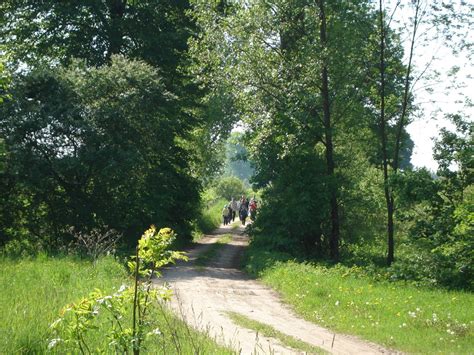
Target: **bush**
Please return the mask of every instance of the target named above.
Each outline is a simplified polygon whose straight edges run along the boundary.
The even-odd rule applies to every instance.
[[[200,235],[209,233],[218,228],[222,221],[222,211],[224,207],[228,202],[223,199],[218,199],[211,204],[202,207],[199,216],[196,221],[196,226],[197,230],[196,232]]]
[[[45,251],[45,249],[42,241],[38,239],[31,237],[26,237],[22,238],[16,238],[11,240],[6,243],[1,251],[4,257],[13,258],[24,258],[33,257]]]
[[[251,229],[252,243],[259,246],[265,246],[276,251],[287,252],[296,255],[321,255],[327,251],[327,239],[323,236],[328,235],[327,231],[329,220],[329,208],[328,193],[330,181],[327,176],[322,159],[313,152],[296,152],[292,155],[288,155],[281,163],[280,172],[273,180],[271,184],[263,191],[262,198],[265,202],[259,209],[258,217]],[[303,165],[306,169],[300,169]]]

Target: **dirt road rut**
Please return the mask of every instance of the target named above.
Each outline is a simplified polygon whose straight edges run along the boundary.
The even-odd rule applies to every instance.
[[[303,352],[283,346],[278,340],[261,336],[254,331],[235,325],[229,318],[226,312],[236,312],[252,319],[271,326],[283,333],[334,354],[386,354],[391,352],[375,344],[368,343],[354,337],[337,334],[300,318],[287,306],[283,304],[278,294],[258,281],[252,279],[238,269],[240,255],[248,243],[248,239],[243,233],[243,228],[233,229],[228,226],[219,228],[214,234],[205,237],[192,249],[188,251],[189,262],[170,267],[164,270],[162,279],[156,282],[167,282],[175,292],[171,307],[191,325],[196,328],[208,331],[218,342],[230,346],[242,354],[299,354]],[[232,234],[232,241],[220,248],[218,256],[205,268],[192,266],[194,259],[225,234]]]

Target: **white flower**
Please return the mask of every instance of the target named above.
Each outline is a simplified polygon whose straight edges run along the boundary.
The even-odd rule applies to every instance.
[[[338,301],[336,301],[335,304],[335,306],[339,306],[340,302]]]
[[[61,339],[59,338],[53,338],[55,339],[51,339],[48,345],[48,349],[50,349],[54,348],[57,344],[61,342]]]
[[[414,312],[409,311],[408,313],[409,315],[410,316],[414,318],[416,318],[416,313]]]

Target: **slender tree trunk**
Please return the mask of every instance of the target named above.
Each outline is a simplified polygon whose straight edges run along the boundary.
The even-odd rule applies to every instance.
[[[420,0],[415,0],[415,13],[411,43],[410,48],[408,65],[407,70],[405,77],[404,89],[404,93],[402,105],[402,110],[398,124],[397,131],[393,163],[393,168],[396,173],[399,167],[399,159],[401,147],[401,138],[404,126],[405,126],[406,122],[407,111],[409,99],[411,69],[412,67],[412,61],[414,53],[414,46],[416,38],[417,31],[419,23]]]
[[[402,142],[402,133],[406,123],[407,110],[409,101],[410,79],[414,49],[420,14],[420,0],[414,0],[415,8],[415,12],[414,23],[407,70],[404,82],[404,93],[402,101],[402,110],[397,125],[395,141],[395,146],[392,163],[389,165],[387,149],[387,126],[385,114],[385,68],[386,64],[385,59],[385,31],[383,1],[379,0],[380,38],[380,71],[381,87],[380,94],[381,98],[380,113],[380,134],[382,146],[383,171],[384,175],[384,189],[387,211],[387,240],[388,244],[387,263],[389,265],[393,264],[395,251],[394,240],[394,219],[395,203],[393,193],[389,184],[389,174],[388,167],[392,167],[393,172],[397,172],[399,168],[400,153]]]
[[[390,265],[394,260],[394,225],[393,220],[394,202],[389,183],[388,170],[389,166],[387,148],[387,135],[385,111],[385,35],[384,12],[382,0],[379,0],[380,42],[380,97],[381,101],[380,104],[380,114],[379,125],[382,150],[382,159],[384,182],[384,193],[386,202],[387,214],[387,241],[388,245],[387,264]]]
[[[325,58],[321,70],[321,77],[322,85],[321,90],[323,105],[323,118],[325,130],[326,157],[327,169],[327,173],[330,178],[330,195],[331,217],[330,255],[331,259],[335,261],[339,260],[339,239],[340,235],[339,226],[339,216],[337,196],[337,187],[334,174],[335,167],[334,156],[333,136],[331,120],[330,104],[328,70]],[[320,41],[323,48],[327,48],[326,20],[324,4],[324,0],[319,0],[318,2],[320,23]]]

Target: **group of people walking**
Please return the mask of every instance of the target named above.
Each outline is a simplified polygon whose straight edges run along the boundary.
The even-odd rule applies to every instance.
[[[222,212],[223,222],[224,225],[227,225],[234,221],[237,214],[238,213],[239,218],[243,225],[245,225],[247,217],[249,216],[253,222],[255,219],[257,208],[257,202],[254,196],[249,201],[243,194],[239,201],[235,200],[233,197],[229,203],[225,205]]]

